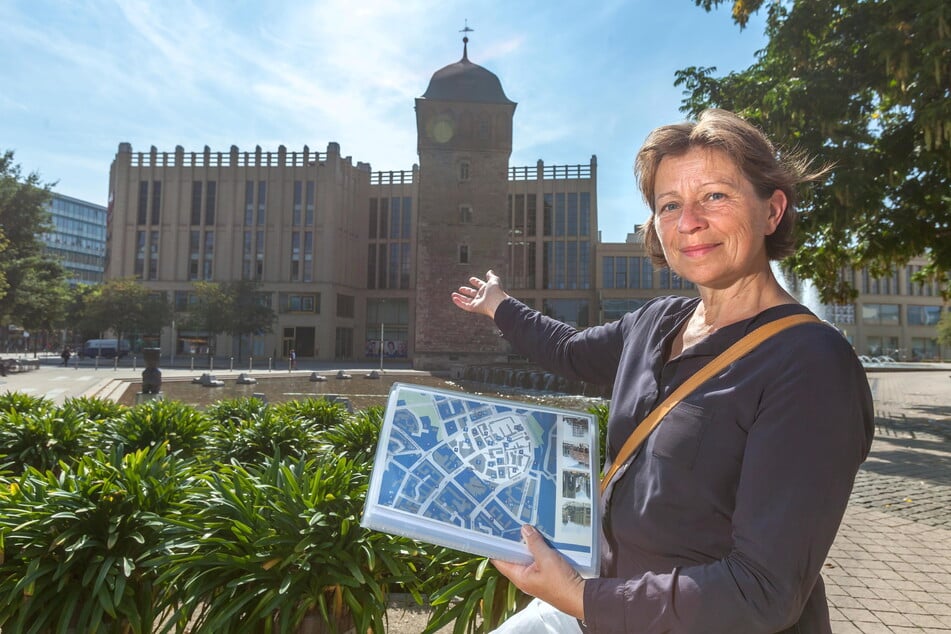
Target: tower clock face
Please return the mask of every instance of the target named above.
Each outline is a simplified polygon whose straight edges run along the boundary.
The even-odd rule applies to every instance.
[[[451,140],[454,135],[454,127],[452,119],[445,115],[439,115],[433,122],[431,126],[431,137],[435,142],[443,144]]]

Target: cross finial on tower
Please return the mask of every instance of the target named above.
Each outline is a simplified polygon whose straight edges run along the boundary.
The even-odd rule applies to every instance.
[[[467,59],[467,44],[469,40],[468,33],[475,30],[469,27],[468,26],[467,19],[465,19],[464,29],[458,31],[464,33],[463,41],[464,47],[463,59]]]

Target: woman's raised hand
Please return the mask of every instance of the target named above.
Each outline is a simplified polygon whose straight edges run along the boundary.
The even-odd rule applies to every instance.
[[[475,277],[469,277],[469,286],[461,286],[456,292],[452,293],[452,300],[456,306],[466,311],[483,314],[493,319],[497,308],[508,296],[502,288],[499,277],[490,269],[486,274],[485,280]]]

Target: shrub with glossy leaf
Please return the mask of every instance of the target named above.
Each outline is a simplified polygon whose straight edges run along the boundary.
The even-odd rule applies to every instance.
[[[297,458],[315,454],[318,446],[317,439],[305,421],[299,418],[283,415],[269,407],[264,407],[260,411],[251,413],[246,418],[228,417],[212,425],[208,437],[208,454],[211,459],[225,463],[233,460],[243,463],[251,463],[260,462],[275,456],[286,456]]]
[[[157,565],[176,529],[166,518],[174,515],[175,502],[185,494],[186,467],[180,460],[167,454],[165,444],[123,456],[117,449],[107,456],[101,452],[85,457],[58,475],[29,468],[19,479],[0,481],[0,530],[4,555],[0,567],[0,625],[4,631],[32,633],[73,631],[84,632],[148,634],[157,630],[160,615],[166,610],[165,598],[156,588]]]
[[[319,441],[324,446],[325,450],[350,459],[357,463],[369,466],[373,461],[378,440],[381,431],[384,411],[382,407],[372,407],[357,412],[343,421],[331,427],[319,434]]]
[[[181,619],[190,618],[194,632],[224,633],[291,632],[310,615],[316,615],[334,632],[340,616],[349,611],[358,632],[383,632],[388,581],[404,582],[409,589],[415,572],[403,557],[411,547],[409,541],[362,528],[359,523],[368,483],[367,473],[348,460],[332,457],[311,460],[273,459],[260,466],[231,464],[205,476],[207,488],[193,493],[186,502],[189,536],[173,558],[162,582],[180,593]]]
[[[76,414],[82,416],[91,421],[102,422],[117,418],[127,410],[126,406],[108,399],[84,397],[75,397],[66,399],[62,407],[64,411]]]
[[[115,445],[120,445],[131,451],[155,447],[163,443],[168,443],[169,451],[188,456],[192,456],[204,449],[207,441],[206,435],[210,425],[208,418],[200,411],[195,408],[176,401],[160,399],[146,402],[126,410],[120,417],[110,420],[106,425],[106,440]]]
[[[261,399],[253,397],[240,397],[238,398],[221,400],[214,403],[205,410],[206,414],[213,423],[224,423],[232,421],[247,421],[268,409],[268,405]]]
[[[298,418],[305,422],[315,431],[325,430],[346,420],[350,413],[339,403],[331,402],[323,398],[307,398],[307,399],[291,401],[274,405],[275,411],[290,418]]]
[[[36,396],[20,392],[10,392],[8,391],[0,395],[0,411],[13,411],[21,413],[35,412],[44,409],[54,409],[54,403],[44,397]]]
[[[90,449],[98,429],[81,414],[39,403],[32,409],[16,409],[0,410],[0,469],[8,469],[19,475],[29,466],[42,471],[57,469],[60,461],[71,462],[80,458]]]
[[[482,634],[493,630],[527,604],[532,598],[520,590],[492,566],[488,559],[448,549],[436,550],[428,569],[436,573],[424,582],[427,589],[439,588],[431,593],[429,600],[432,610],[424,634],[430,634],[449,624],[453,623],[453,634]]]

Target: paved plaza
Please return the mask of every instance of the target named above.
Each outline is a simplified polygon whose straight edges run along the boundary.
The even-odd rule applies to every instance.
[[[835,634],[870,634],[951,633],[951,365],[947,364],[933,371],[880,371],[868,373],[876,408],[876,437],[870,456],[859,473],[842,527],[826,563],[824,570]],[[20,391],[46,396],[58,403],[73,395],[102,393],[115,378],[140,379],[142,370],[82,367],[78,369],[54,367],[52,358],[35,370],[0,378],[0,391]],[[389,631],[398,634],[418,634],[425,623],[425,610],[413,607],[391,609]],[[190,370],[163,370],[163,376],[194,375]]]

